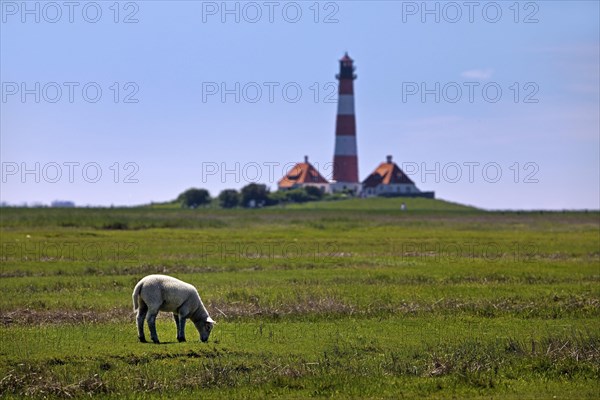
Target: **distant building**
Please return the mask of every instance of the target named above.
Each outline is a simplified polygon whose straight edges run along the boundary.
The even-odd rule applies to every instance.
[[[362,183],[363,189],[362,196],[369,197],[377,196],[402,197],[421,197],[434,198],[434,192],[422,192],[418,189],[413,181],[399,168],[397,164],[392,161],[392,156],[388,155],[386,162],[380,164]]]
[[[51,202],[51,207],[56,208],[71,208],[75,207],[75,203],[71,201],[57,200]]]
[[[421,197],[434,198],[434,192],[423,192],[418,189],[415,184],[392,160],[392,156],[387,156],[387,161],[381,164],[361,183],[359,179],[355,108],[353,83],[356,78],[354,62],[347,53],[339,60],[340,66],[340,72],[335,76],[339,81],[335,136],[335,143],[333,163],[333,178],[329,183],[308,161],[308,157],[305,157],[305,162],[296,164],[278,183],[279,190],[286,190],[310,186],[315,186],[328,193],[347,192],[363,197],[384,196]]]
[[[330,185],[329,183],[308,160],[308,156],[305,156],[305,159],[303,163],[297,163],[278,183],[278,190],[289,190],[311,186],[319,188],[324,193],[330,193]]]

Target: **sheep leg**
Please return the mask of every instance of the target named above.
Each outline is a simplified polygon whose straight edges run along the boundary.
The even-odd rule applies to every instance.
[[[179,315],[177,313],[173,313],[173,315],[177,328],[177,340],[180,342],[185,342],[185,337],[184,328],[182,331],[181,326],[181,324]],[[185,320],[183,323],[185,324]]]
[[[155,311],[149,311],[147,315],[147,320],[150,331],[151,339],[156,344],[160,343],[157,335],[155,321],[157,316],[157,312]]]
[[[177,338],[179,342],[186,342],[185,335],[185,330],[186,320],[189,315],[189,307],[188,302],[190,301],[186,301],[178,308],[177,313],[179,318],[178,323],[178,327]]]
[[[179,319],[177,313],[173,313],[173,317],[176,324],[177,330],[177,334],[179,334]]]
[[[140,303],[136,320],[138,335],[140,342],[145,343],[147,342],[145,337],[144,330],[144,320],[145,320],[148,309],[147,305],[145,303],[141,302]]]
[[[184,342],[186,341],[185,336],[185,330],[186,318],[180,316],[179,319],[178,329],[178,333],[177,338],[179,342]]]

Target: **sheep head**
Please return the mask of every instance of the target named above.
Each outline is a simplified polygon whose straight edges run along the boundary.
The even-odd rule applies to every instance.
[[[200,333],[200,338],[203,343],[207,342],[215,322],[211,317],[207,317],[206,320],[203,320],[199,322],[196,326],[198,330]]]

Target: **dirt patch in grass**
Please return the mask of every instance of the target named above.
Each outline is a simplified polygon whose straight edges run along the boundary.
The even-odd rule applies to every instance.
[[[214,300],[206,304],[211,316],[216,319],[231,320],[260,317],[269,319],[318,317],[345,317],[349,316],[372,317],[383,317],[391,315],[413,316],[432,315],[457,315],[461,314],[489,318],[504,316],[511,316],[519,318],[542,318],[555,319],[567,316],[594,317],[600,316],[600,299],[593,296],[565,295],[556,295],[531,299],[507,297],[492,300],[449,298],[444,298],[434,301],[402,301],[390,302],[378,301],[365,305],[360,305],[334,296],[299,298],[288,301],[263,303],[257,296],[250,295],[240,300],[233,300],[230,296]],[[40,310],[27,308],[8,311],[0,311],[0,326],[22,325],[31,326],[61,324],[76,324],[122,322],[131,323],[135,322],[135,313],[129,308],[123,307],[106,310]],[[158,318],[171,320],[171,313],[160,312]]]
[[[296,315],[319,314],[332,314],[351,315],[358,312],[358,308],[341,300],[331,297],[325,297],[323,298],[305,299],[299,302],[269,305],[262,305],[259,301],[239,302],[241,301],[229,302],[222,300],[213,301],[207,305],[209,309],[215,310],[214,314],[218,316],[220,315],[227,318],[236,318],[256,316],[266,316],[278,318],[283,316]]]
[[[77,324],[114,322],[134,319],[134,315],[131,310],[120,308],[114,308],[106,311],[84,310],[74,310],[70,311],[60,310],[45,310],[23,309],[8,311],[0,311],[0,326],[21,325],[36,325],[59,324]]]

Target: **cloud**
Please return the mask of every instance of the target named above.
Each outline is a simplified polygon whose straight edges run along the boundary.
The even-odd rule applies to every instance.
[[[465,78],[481,80],[486,80],[490,79],[494,72],[494,70],[489,68],[487,69],[474,69],[465,71],[461,73],[461,76]]]

